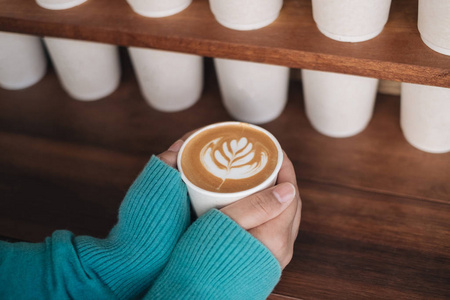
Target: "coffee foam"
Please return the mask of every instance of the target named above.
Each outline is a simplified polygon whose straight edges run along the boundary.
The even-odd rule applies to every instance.
[[[190,140],[184,148],[181,158],[180,164],[184,174],[189,181],[195,185],[203,189],[214,192],[225,193],[231,193],[246,190],[256,186],[263,182],[272,174],[276,167],[278,160],[278,151],[277,147],[270,137],[264,133],[244,123],[238,123],[214,127],[199,133]]]

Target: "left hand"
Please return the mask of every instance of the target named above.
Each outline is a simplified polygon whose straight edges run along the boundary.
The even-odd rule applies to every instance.
[[[156,156],[158,157],[158,158],[173,168],[177,169],[177,157],[178,153],[182,146],[185,140],[192,134],[197,130],[193,130],[185,134],[182,138],[178,140],[174,143],[164,152]]]

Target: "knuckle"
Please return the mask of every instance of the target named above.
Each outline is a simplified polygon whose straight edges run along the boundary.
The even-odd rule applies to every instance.
[[[268,197],[263,196],[261,193],[258,193],[254,195],[251,200],[251,204],[255,211],[262,217],[269,218],[272,214],[272,210],[270,206],[270,201],[268,201]]]

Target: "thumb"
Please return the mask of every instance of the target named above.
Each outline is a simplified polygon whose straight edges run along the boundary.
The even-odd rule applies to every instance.
[[[221,212],[228,216],[244,229],[247,230],[258,226],[276,217],[286,209],[295,197],[295,187],[290,183],[285,182],[277,185],[277,186],[264,190],[237,201],[221,209]]]
[[[158,155],[157,157],[168,165],[172,167],[172,168],[176,168],[177,166],[177,156],[180,149],[183,144],[183,140],[180,139],[170,146],[168,150]]]

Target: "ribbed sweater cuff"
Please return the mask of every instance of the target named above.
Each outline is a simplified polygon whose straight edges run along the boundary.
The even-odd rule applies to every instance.
[[[281,275],[281,269],[279,263],[267,248],[228,217],[217,210],[212,210],[193,223],[179,241],[166,267],[144,299],[266,299],[277,283]]]
[[[186,188],[182,181],[179,173],[155,157],[152,158],[130,188],[119,210],[119,218],[118,223],[109,234],[108,238],[103,240],[86,237],[77,237],[77,244],[80,257],[86,268],[106,284],[120,298],[132,298],[138,296],[148,289],[152,282],[165,266],[178,240],[189,224],[189,206]]]

